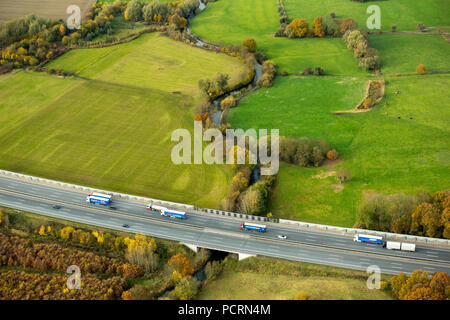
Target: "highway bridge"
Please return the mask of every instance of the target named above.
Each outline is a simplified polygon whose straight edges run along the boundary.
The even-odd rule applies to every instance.
[[[353,242],[352,236],[302,230],[294,227],[271,223],[266,223],[268,231],[264,233],[239,230],[241,219],[187,211],[187,219],[172,219],[146,209],[144,204],[113,198],[114,211],[105,206],[86,203],[86,194],[78,192],[7,177],[0,177],[0,205],[48,216],[116,230],[142,234],[180,242],[195,250],[199,247],[237,253],[241,258],[258,255],[366,271],[368,266],[377,265],[384,274],[396,274],[403,272],[410,274],[413,270],[420,269],[433,273],[439,271],[450,273],[450,248],[416,245],[416,252],[405,252],[388,250],[378,245]],[[279,239],[277,235],[286,235],[287,239]],[[129,228],[124,228],[123,224],[128,224]],[[53,208],[57,204],[61,209]]]

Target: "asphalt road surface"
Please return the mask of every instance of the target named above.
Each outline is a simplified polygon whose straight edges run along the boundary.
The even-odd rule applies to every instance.
[[[322,232],[307,231],[272,223],[267,223],[267,233],[239,230],[242,220],[209,214],[187,213],[187,219],[173,219],[145,209],[145,205],[113,198],[112,206],[117,210],[111,210],[108,206],[94,205],[86,202],[86,195],[75,191],[60,189],[24,181],[0,177],[0,205],[54,217],[112,229],[145,234],[155,237],[173,240],[213,249],[287,259],[360,270],[366,270],[368,266],[374,265],[379,267],[382,273],[395,274],[404,272],[408,274],[417,269],[427,270],[431,273],[439,271],[450,273],[450,249],[416,245],[416,252],[391,251],[378,245],[353,242],[352,237]],[[287,235],[287,240],[278,239],[277,235]],[[60,205],[60,209],[53,209],[54,204]],[[129,228],[122,227],[123,224],[128,224]]]

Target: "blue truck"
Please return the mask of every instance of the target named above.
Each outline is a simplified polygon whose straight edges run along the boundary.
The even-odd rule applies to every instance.
[[[111,202],[111,195],[109,195],[98,193],[93,193],[88,195],[86,201],[90,203],[105,205],[109,205]]]
[[[354,237],[353,241],[358,242],[370,243],[377,244],[383,244],[383,238],[379,236],[368,235],[362,234],[356,234]]]
[[[267,230],[267,229],[266,225],[262,225],[249,223],[243,222],[240,227],[241,230],[253,230],[261,232],[266,232]]]
[[[184,219],[186,218],[186,214],[185,212],[168,209],[163,209],[160,214],[163,216],[168,216],[173,218],[177,218]]]

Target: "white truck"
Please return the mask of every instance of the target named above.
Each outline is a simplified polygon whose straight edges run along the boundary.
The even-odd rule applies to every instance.
[[[394,250],[409,251],[414,252],[415,250],[415,244],[409,243],[404,243],[391,241],[387,241],[385,246],[387,249]]]
[[[409,251],[414,252],[415,250],[416,245],[411,243],[401,243],[401,250],[404,251]]]

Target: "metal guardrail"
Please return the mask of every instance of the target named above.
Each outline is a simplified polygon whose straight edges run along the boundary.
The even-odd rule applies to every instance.
[[[112,196],[128,200],[141,201],[145,203],[151,203],[186,209],[194,209],[194,206],[185,204],[144,197],[137,196],[115,192],[94,188],[77,185],[53,180],[49,179],[41,178],[23,174],[12,172],[5,170],[0,170],[0,175],[3,175],[26,180],[32,181],[38,183],[43,183],[48,184],[59,187],[77,191],[90,192],[97,192],[112,195]]]
[[[249,220],[253,220],[265,222],[276,222],[276,220],[263,217],[214,209],[202,208],[197,208],[192,205],[185,204],[150,198],[142,197],[83,186],[42,178],[32,176],[13,172],[5,170],[0,170],[0,175],[8,176],[31,181],[38,183],[44,183],[77,191],[90,192],[98,192],[108,194],[123,199],[163,205],[177,208],[195,210],[212,214],[225,216]],[[278,219],[279,223],[301,227],[315,229],[323,231],[338,232],[346,234],[355,234],[360,233],[381,236],[387,239],[425,243],[426,244],[435,244],[449,246],[450,240],[394,233],[354,228],[348,228],[311,223],[284,219]]]
[[[276,222],[272,219],[269,219],[265,217],[259,216],[249,215],[240,213],[224,211],[222,210],[203,208],[198,208],[198,210],[204,212],[219,215],[237,218],[249,220],[253,220],[266,222],[267,221],[272,222]]]
[[[430,244],[449,245],[450,240],[444,239],[425,237],[413,235],[401,234],[379,231],[370,230],[355,228],[348,228],[333,226],[318,224],[296,221],[291,220],[279,219],[279,222],[285,224],[293,225],[301,227],[323,230],[324,231],[330,231],[353,234],[357,234],[359,233],[371,235],[381,236],[384,238],[392,240],[419,242]]]

